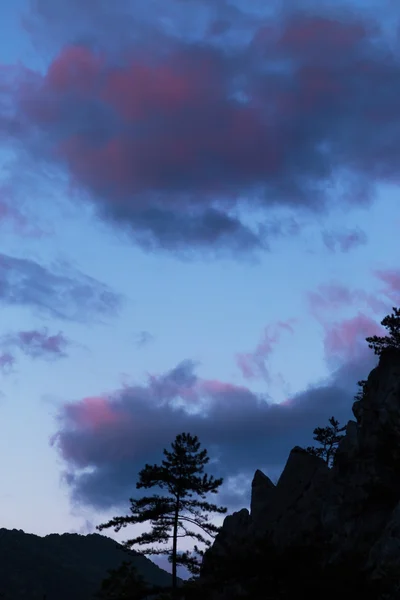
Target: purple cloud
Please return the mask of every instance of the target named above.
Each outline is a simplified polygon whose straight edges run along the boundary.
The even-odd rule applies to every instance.
[[[66,356],[66,349],[69,344],[69,341],[62,332],[56,334],[50,335],[45,327],[42,331],[37,330],[21,331],[5,335],[0,338],[0,342],[1,346],[20,350],[24,354],[32,358],[60,358]]]
[[[0,372],[5,373],[9,373],[12,369],[15,363],[15,357],[11,354],[8,352],[4,352],[0,353]],[[0,395],[2,395],[1,393],[0,391]]]
[[[28,27],[43,39],[57,32],[59,42],[56,54],[44,74],[23,68],[8,71],[0,107],[0,131],[16,152],[23,146],[24,157],[34,157],[36,170],[39,164],[62,168],[75,188],[83,191],[103,219],[132,233],[134,242],[149,250],[250,252],[269,248],[271,231],[265,225],[275,207],[318,214],[340,204],[365,205],[371,198],[372,183],[397,181],[399,159],[393,132],[399,127],[398,85],[400,70],[398,56],[391,52],[377,23],[366,20],[360,12],[342,11],[335,15],[309,8],[299,12],[291,8],[253,28],[248,44],[215,45],[207,35],[201,42],[181,40],[161,28],[151,36],[141,35],[142,14],[127,1],[105,7],[104,3],[54,2],[33,3]],[[345,251],[362,241],[362,234],[353,234],[325,238],[327,244]],[[252,226],[242,218],[243,211],[255,216]],[[339,181],[343,193],[326,191]]]

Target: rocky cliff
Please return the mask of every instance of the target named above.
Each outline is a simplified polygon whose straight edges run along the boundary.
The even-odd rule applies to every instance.
[[[353,565],[361,579],[368,582],[369,598],[400,599],[400,351],[390,350],[383,353],[377,366],[370,374],[364,387],[362,397],[353,404],[354,419],[348,422],[345,436],[338,447],[333,467],[329,468],[323,460],[298,447],[293,448],[276,487],[262,471],[257,470],[252,483],[251,510],[244,509],[227,517],[213,545],[205,554],[202,567],[201,582],[211,582],[225,557],[239,569],[244,557],[253,556],[252,562],[257,562],[253,549],[257,546],[261,568],[273,583],[274,573],[266,573],[273,568],[279,571],[279,556],[286,558],[286,579],[291,576],[287,555],[297,548],[296,564],[301,562],[303,572],[310,568],[310,574],[322,569],[324,573],[338,565]],[[217,599],[242,597],[243,587],[236,585],[227,592],[228,586],[220,583],[213,597]],[[283,591],[281,597],[276,594],[270,598],[286,597]],[[327,583],[327,575],[321,578]]]

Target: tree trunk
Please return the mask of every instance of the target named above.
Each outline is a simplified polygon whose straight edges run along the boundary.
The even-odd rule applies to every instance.
[[[172,598],[176,599],[177,595],[177,536],[178,528],[179,506],[179,497],[177,497],[176,505],[175,509],[173,531],[173,537],[172,560]]]

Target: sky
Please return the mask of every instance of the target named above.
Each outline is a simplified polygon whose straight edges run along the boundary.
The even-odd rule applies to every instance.
[[[399,205],[400,67],[399,7],[390,0],[363,2],[275,2],[212,0],[68,0],[15,0],[0,6],[0,409],[1,526],[43,535],[53,532],[94,532],[97,525],[129,509],[129,497],[143,495],[135,489],[138,473],[145,464],[161,462],[163,450],[184,430],[197,436],[210,455],[209,472],[225,480],[215,501],[232,511],[249,506],[252,475],[258,467],[276,481],[293,446],[312,444],[312,431],[334,415],[342,424],[352,417],[351,407],[358,383],[377,363],[364,338],[382,332],[381,319],[400,303],[400,209]]]

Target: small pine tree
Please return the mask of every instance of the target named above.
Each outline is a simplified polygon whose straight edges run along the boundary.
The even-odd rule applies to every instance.
[[[381,325],[385,327],[389,332],[389,336],[377,336],[367,337],[366,340],[369,344],[369,348],[373,349],[376,355],[381,355],[383,351],[390,349],[400,350],[400,309],[393,306],[393,313],[387,316],[381,321]]]
[[[324,428],[318,427],[313,431],[314,435],[313,439],[323,446],[318,448],[313,446],[306,447],[306,451],[316,456],[323,458],[328,465],[328,466],[332,466],[335,454],[340,441],[345,436],[340,433],[346,430],[346,426],[339,427],[339,422],[332,416],[329,420],[330,425]]]
[[[211,541],[198,532],[189,530],[188,524],[195,525],[213,539],[221,529],[208,521],[208,512],[225,513],[227,509],[204,501],[207,493],[216,493],[223,481],[204,474],[204,467],[209,461],[206,449],[201,450],[198,438],[187,433],[177,435],[171,451],[163,450],[165,457],[161,465],[146,465],[139,474],[139,481],[136,485],[136,489],[157,487],[168,491],[168,496],[155,495],[136,500],[131,498],[130,515],[112,518],[109,522],[96,527],[99,531],[112,527],[116,532],[130,524],[136,524],[151,521],[152,531],[126,541],[123,546],[129,550],[135,545],[160,543],[165,544],[172,538],[172,548],[164,549],[149,548],[142,551],[143,554],[166,554],[172,565],[172,591],[176,596],[177,584],[177,564],[185,565],[194,576],[200,573],[200,558],[205,554],[195,544],[193,553],[185,552],[178,554],[177,543],[179,537],[191,537],[210,547]],[[201,500],[192,499],[193,494],[199,496]]]
[[[144,581],[142,576],[138,574],[136,567],[131,563],[124,561],[119,568],[109,570],[108,575],[103,581],[101,585],[101,589],[96,593],[95,598],[99,600],[141,600],[147,597],[150,592],[150,588]]]

